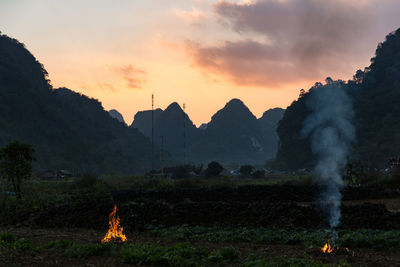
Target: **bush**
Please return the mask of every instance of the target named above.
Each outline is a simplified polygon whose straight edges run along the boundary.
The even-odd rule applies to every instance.
[[[393,188],[400,188],[400,167],[398,167],[398,168],[394,170],[386,180],[385,183],[389,186]]]
[[[240,251],[237,250],[231,246],[227,247],[223,247],[219,252],[219,253],[225,261],[233,262],[239,259],[240,255]]]
[[[171,178],[186,178],[191,176],[191,173],[193,173],[197,175],[201,174],[203,167],[203,165],[202,164],[198,166],[193,165],[189,164],[184,164],[186,165],[179,165],[172,167],[168,167],[163,169],[163,172],[167,175],[171,176]]]
[[[0,241],[1,241],[5,243],[13,243],[15,240],[15,236],[13,234],[6,232],[0,234]]]
[[[255,168],[251,165],[242,165],[239,170],[240,174],[244,177],[249,177],[252,173],[254,169]]]
[[[223,169],[222,165],[217,162],[214,161],[209,163],[207,168],[205,172],[205,173],[207,177],[214,177],[219,176]]]
[[[20,251],[24,251],[28,250],[32,248],[32,244],[31,239],[27,238],[22,238],[13,243],[13,248]]]

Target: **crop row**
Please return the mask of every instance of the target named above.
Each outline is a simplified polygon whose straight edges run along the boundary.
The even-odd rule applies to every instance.
[[[69,240],[55,240],[38,247],[34,247],[28,238],[18,239],[9,233],[4,233],[0,235],[0,257],[8,255],[12,252],[26,253],[28,250],[39,254],[43,252],[56,254],[78,259],[85,260],[93,256],[102,257],[111,257],[119,259],[124,263],[137,265],[154,266],[236,266],[251,267],[274,266],[327,266],[321,262],[316,261],[309,257],[301,258],[275,258],[269,259],[253,254],[244,255],[238,250],[231,246],[223,247],[217,250],[210,250],[184,242],[171,245],[165,245],[146,243],[138,243],[118,244],[108,243],[104,244],[100,243],[80,243]],[[345,262],[338,266],[348,266]]]
[[[351,248],[373,248],[377,249],[388,248],[400,248],[400,230],[394,230],[390,231],[376,230],[339,230],[335,232],[327,230],[306,230],[302,229],[294,230],[290,230],[263,228],[255,228],[237,227],[231,228],[209,227],[197,227],[182,226],[165,228],[161,227],[148,226],[150,235],[169,240],[184,240],[188,241],[201,240],[217,243],[222,242],[246,242],[258,244],[300,245],[304,245],[308,247],[319,247],[329,239],[334,239],[335,245]]]

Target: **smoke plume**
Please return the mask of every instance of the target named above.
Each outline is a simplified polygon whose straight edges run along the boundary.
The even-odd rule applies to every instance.
[[[318,202],[319,206],[325,213],[328,218],[329,224],[331,228],[336,228],[340,222],[341,218],[341,189],[343,182],[341,174],[345,166],[347,159],[351,142],[353,142],[355,137],[355,131],[352,124],[353,112],[352,102],[346,91],[346,85],[341,81],[333,81],[328,78],[326,85],[314,87],[310,92],[306,104],[311,113],[303,122],[302,137],[310,136],[311,145],[312,151],[316,159],[316,163],[314,171],[316,178],[321,186],[321,190]]]

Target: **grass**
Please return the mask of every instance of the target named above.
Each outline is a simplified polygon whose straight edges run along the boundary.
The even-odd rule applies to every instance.
[[[9,233],[5,232],[6,233],[0,233],[0,252],[4,251],[3,250],[24,251],[32,249],[32,243],[30,239],[28,238],[20,238],[18,239],[13,235]]]
[[[206,178],[202,177],[174,179],[158,178],[152,178],[141,176],[122,177],[118,176],[104,176],[100,178],[104,182],[109,185],[115,190],[126,189],[157,190],[177,188],[204,188],[227,187],[234,187],[250,185],[273,185],[289,183],[302,185],[305,184],[311,184],[313,179],[308,175],[291,175],[286,175],[260,179],[236,177],[222,177]]]
[[[37,255],[42,253],[47,255],[62,256],[75,259],[86,260],[92,257],[105,257],[130,264],[150,266],[238,266],[248,267],[257,266],[328,266],[307,256],[300,258],[286,257],[269,259],[252,253],[244,255],[238,250],[231,246],[226,246],[219,249],[206,249],[200,246],[193,245],[188,242],[183,242],[165,245],[138,242],[129,244],[97,243],[82,243],[65,239],[51,241],[41,246],[34,247],[29,239],[23,238],[17,238],[9,233],[0,233],[0,257],[18,257],[19,253],[26,253],[26,251],[31,251]]]
[[[150,225],[149,230],[150,236],[159,237],[168,240],[174,241],[178,240],[191,241],[197,241],[201,240],[214,243],[233,242],[245,242],[257,244],[284,245],[303,245],[309,248],[319,247],[332,237],[332,233],[324,230],[290,230],[259,228],[231,228],[209,227],[191,227],[185,226],[165,228],[155,228]],[[400,230],[387,231],[377,230],[339,230],[336,245],[351,248],[372,248],[377,249],[396,248],[400,248]]]

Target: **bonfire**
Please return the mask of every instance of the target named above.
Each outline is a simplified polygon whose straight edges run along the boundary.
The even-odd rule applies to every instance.
[[[321,249],[321,251],[325,254],[330,254],[334,252],[336,253],[338,252],[346,254],[354,254],[353,252],[349,252],[351,251],[347,248],[343,248],[343,249],[334,245],[332,245],[331,246],[330,241],[328,238],[328,240]]]
[[[329,241],[329,239],[326,244],[325,242],[325,244],[321,249],[322,252],[328,254],[332,253],[334,249],[334,246],[331,246],[331,245]]]
[[[119,216],[116,215],[117,211],[117,207],[115,203],[113,209],[109,216],[109,227],[108,231],[105,236],[101,241],[103,243],[108,243],[106,242],[121,240],[119,241],[125,242],[127,239],[125,235],[123,233],[123,229],[120,225],[120,220]]]

